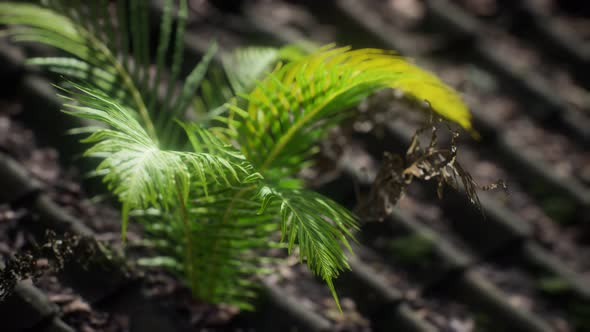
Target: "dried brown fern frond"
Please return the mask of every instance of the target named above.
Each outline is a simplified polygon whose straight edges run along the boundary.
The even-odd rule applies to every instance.
[[[437,118],[430,121],[428,125],[415,131],[404,158],[399,155],[385,152],[382,165],[371,187],[368,199],[360,210],[367,217],[381,220],[392,212],[393,208],[402,196],[407,187],[416,179],[429,181],[433,180],[437,182],[437,196],[442,199],[445,186],[449,186],[455,190],[464,192],[468,199],[473,204],[483,213],[478,195],[478,190],[486,191],[500,188],[507,190],[506,184],[501,180],[480,187],[470,173],[466,171],[457,159],[458,147],[457,143],[460,133],[449,126],[445,125],[451,136],[451,140],[447,147],[441,147],[438,138],[439,125],[444,124],[444,120]],[[429,141],[427,146],[423,147],[420,140],[423,133],[429,129],[431,133]],[[368,205],[372,209],[367,209]]]

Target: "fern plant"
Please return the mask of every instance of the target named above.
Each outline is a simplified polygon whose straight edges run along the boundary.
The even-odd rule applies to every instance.
[[[29,58],[29,64],[42,66],[67,78],[61,88],[66,113],[100,123],[76,130],[87,135],[83,142],[91,144],[85,155],[102,158],[97,170],[122,205],[122,235],[124,240],[129,217],[143,224],[147,242],[158,254],[141,260],[142,264],[163,266],[175,273],[191,288],[194,296],[212,303],[228,303],[249,309],[256,284],[254,275],[267,272],[268,248],[285,247],[290,253],[297,247],[302,262],[325,281],[338,302],[332,280],[349,267],[345,251],[358,228],[357,218],[348,210],[326,197],[304,188],[296,174],[311,164],[319,142],[330,129],[352,114],[353,107],[372,93],[384,89],[398,89],[410,98],[427,101],[433,111],[465,128],[470,128],[470,114],[458,94],[434,76],[391,52],[377,49],[352,50],[348,47],[325,46],[307,55],[294,48],[250,48],[222,57],[230,87],[216,85],[226,78],[203,81],[216,50],[214,43],[197,66],[180,82],[184,34],[188,10],[186,0],[165,0],[155,52],[151,52],[150,29],[148,1],[139,0],[119,1],[113,6],[106,0],[83,3],[72,0],[47,0],[38,4],[0,3],[0,23],[9,25],[8,33],[16,40],[47,44],[63,51],[64,57]],[[188,113],[204,109],[208,112],[199,112],[189,121]],[[273,240],[278,232],[282,241]]]

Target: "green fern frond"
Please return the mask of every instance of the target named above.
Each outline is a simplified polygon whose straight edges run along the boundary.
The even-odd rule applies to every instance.
[[[128,67],[117,58],[117,50],[110,48],[110,44],[100,38],[109,24],[103,24],[101,28],[97,22],[102,18],[106,22],[110,22],[110,18],[101,16],[103,12],[97,12],[95,7],[85,7],[91,13],[84,13],[68,1],[50,1],[47,8],[38,5],[22,3],[0,3],[0,23],[18,25],[8,30],[15,40],[20,41],[39,42],[62,50],[77,57],[79,62],[54,61],[55,59],[36,60],[38,64],[46,64],[61,74],[70,72],[75,73],[73,77],[80,76],[80,68],[100,68],[105,72],[116,77],[112,86],[105,85],[106,81],[93,77],[89,72],[87,82],[102,90],[107,94],[120,90],[126,92],[118,102],[134,109],[140,114],[142,123],[151,137],[157,139],[153,123],[140,91],[140,82],[139,77],[134,77]],[[121,35],[126,35],[125,27],[122,27]]]
[[[175,118],[184,116],[190,106],[190,102],[206,71],[215,49],[214,44],[210,51],[188,76],[180,94],[176,95],[173,88],[180,75],[184,45],[184,32],[188,10],[186,0],[180,0],[177,12],[173,11],[173,0],[165,0],[158,46],[155,56],[155,75],[149,75],[152,62],[149,46],[148,16],[149,12],[148,2],[141,0],[116,1],[116,23],[108,11],[109,2],[102,0],[93,1],[85,4],[72,0],[48,0],[45,6],[33,4],[9,2],[0,3],[0,23],[11,25],[8,32],[14,40],[42,43],[62,50],[77,58],[33,58],[29,63],[46,67],[51,71],[83,83],[108,95],[118,103],[135,111],[140,115],[140,122],[147,132],[159,145],[176,148],[181,145],[177,129],[173,131]],[[171,70],[165,95],[158,102],[158,91],[166,64],[166,57],[172,45]],[[176,16],[176,30],[172,41],[172,18]],[[128,30],[134,37],[128,35]]]
[[[359,230],[356,218],[345,208],[333,201],[315,192],[297,189],[265,188],[261,191],[263,201],[276,200],[281,218],[281,230],[282,238],[287,240],[289,253],[298,244],[301,263],[305,260],[310,270],[323,279],[329,287],[338,305],[338,298],[332,281],[344,270],[350,269],[346,256],[341,247],[342,243],[351,253],[352,251],[347,238],[354,238],[352,233]]]
[[[269,272],[261,263],[267,259],[265,253],[269,249],[278,246],[268,237],[278,229],[274,213],[256,214],[260,203],[255,200],[246,198],[231,203],[227,201],[227,192],[216,198],[197,200],[191,204],[191,212],[200,223],[193,233],[195,237],[195,252],[200,259],[194,261],[193,268],[199,278],[193,290],[198,297],[207,299],[216,303],[239,303],[243,305],[249,302],[255,285],[251,276]],[[228,211],[218,207],[225,206],[224,202],[232,205],[232,209]],[[246,188],[234,188],[233,194]]]
[[[132,105],[132,101],[125,92],[124,88],[116,75],[101,68],[89,65],[88,63],[75,58],[61,57],[41,57],[36,58],[32,58],[26,61],[27,64],[40,66],[48,68],[52,72],[83,82],[90,82],[102,91],[112,91],[109,95],[115,100],[124,105]]]
[[[261,80],[270,73],[279,61],[295,61],[303,58],[306,54],[302,48],[297,45],[288,45],[280,48],[266,47],[249,47],[239,48],[228,54],[222,54],[222,65],[225,75],[220,74],[219,68],[212,67],[208,79],[204,80],[200,90],[200,95],[193,100],[195,110],[199,116],[199,122],[208,123],[219,115],[227,111],[225,104],[237,95],[250,92],[255,87],[257,82]]]
[[[237,183],[246,183],[254,181],[259,177],[238,151],[215,138],[205,131],[196,126],[186,126],[186,132],[196,150],[188,151],[161,150],[138,121],[135,113],[113,102],[99,92],[74,84],[79,91],[74,98],[81,105],[66,105],[69,113],[75,116],[96,120],[108,126],[107,128],[96,127],[88,128],[84,131],[91,133],[83,142],[94,144],[84,154],[103,158],[97,170],[104,178],[112,192],[118,196],[123,206],[123,237],[126,229],[128,211],[135,208],[144,209],[151,207],[166,210],[178,205],[179,193],[184,201],[188,200],[189,192],[195,186],[199,187],[207,194],[208,187],[214,184],[222,184],[228,186]]]
[[[265,71],[271,72],[273,65],[277,62],[278,58],[279,50],[275,48],[267,47],[250,47],[252,48],[239,49],[228,56],[224,57],[223,64],[229,80],[233,89],[236,94],[250,91],[254,86],[251,85],[261,78]]]
[[[263,78],[272,71],[275,64],[279,61],[297,61],[305,56],[305,52],[295,45],[290,45],[281,48],[265,47],[247,47],[238,49],[223,58],[223,65],[234,92],[236,95],[249,92],[255,87],[256,82]]]
[[[345,116],[344,111],[357,104],[367,96],[381,89],[388,88],[399,89],[411,98],[427,101],[433,110],[448,120],[455,122],[466,128],[470,128],[470,113],[458,94],[432,74],[419,68],[393,53],[377,49],[352,50],[348,47],[334,48],[328,46],[302,59],[278,68],[267,78],[262,81],[246,98],[249,105],[241,112],[234,106],[235,116],[241,119],[235,129],[239,142],[243,142],[242,149],[249,160],[262,170],[275,167],[283,167],[288,175],[292,175],[301,169],[299,165],[327,129],[337,123]]]
[[[156,220],[143,219],[146,231],[154,242],[160,255],[157,261],[148,260],[149,264],[161,266],[165,264],[174,266],[174,271],[190,286],[195,297],[206,300],[211,303],[229,303],[245,309],[252,309],[251,303],[258,285],[252,276],[271,271],[260,264],[266,260],[261,253],[273,246],[267,235],[277,229],[271,217],[262,218],[254,214],[249,215],[238,209],[234,214],[240,214],[239,220],[235,219],[231,222],[221,223],[216,217],[214,199],[190,203],[190,220],[199,221],[191,223],[190,242],[186,236],[186,229],[177,217]],[[190,247],[192,259],[188,260],[186,251]]]

